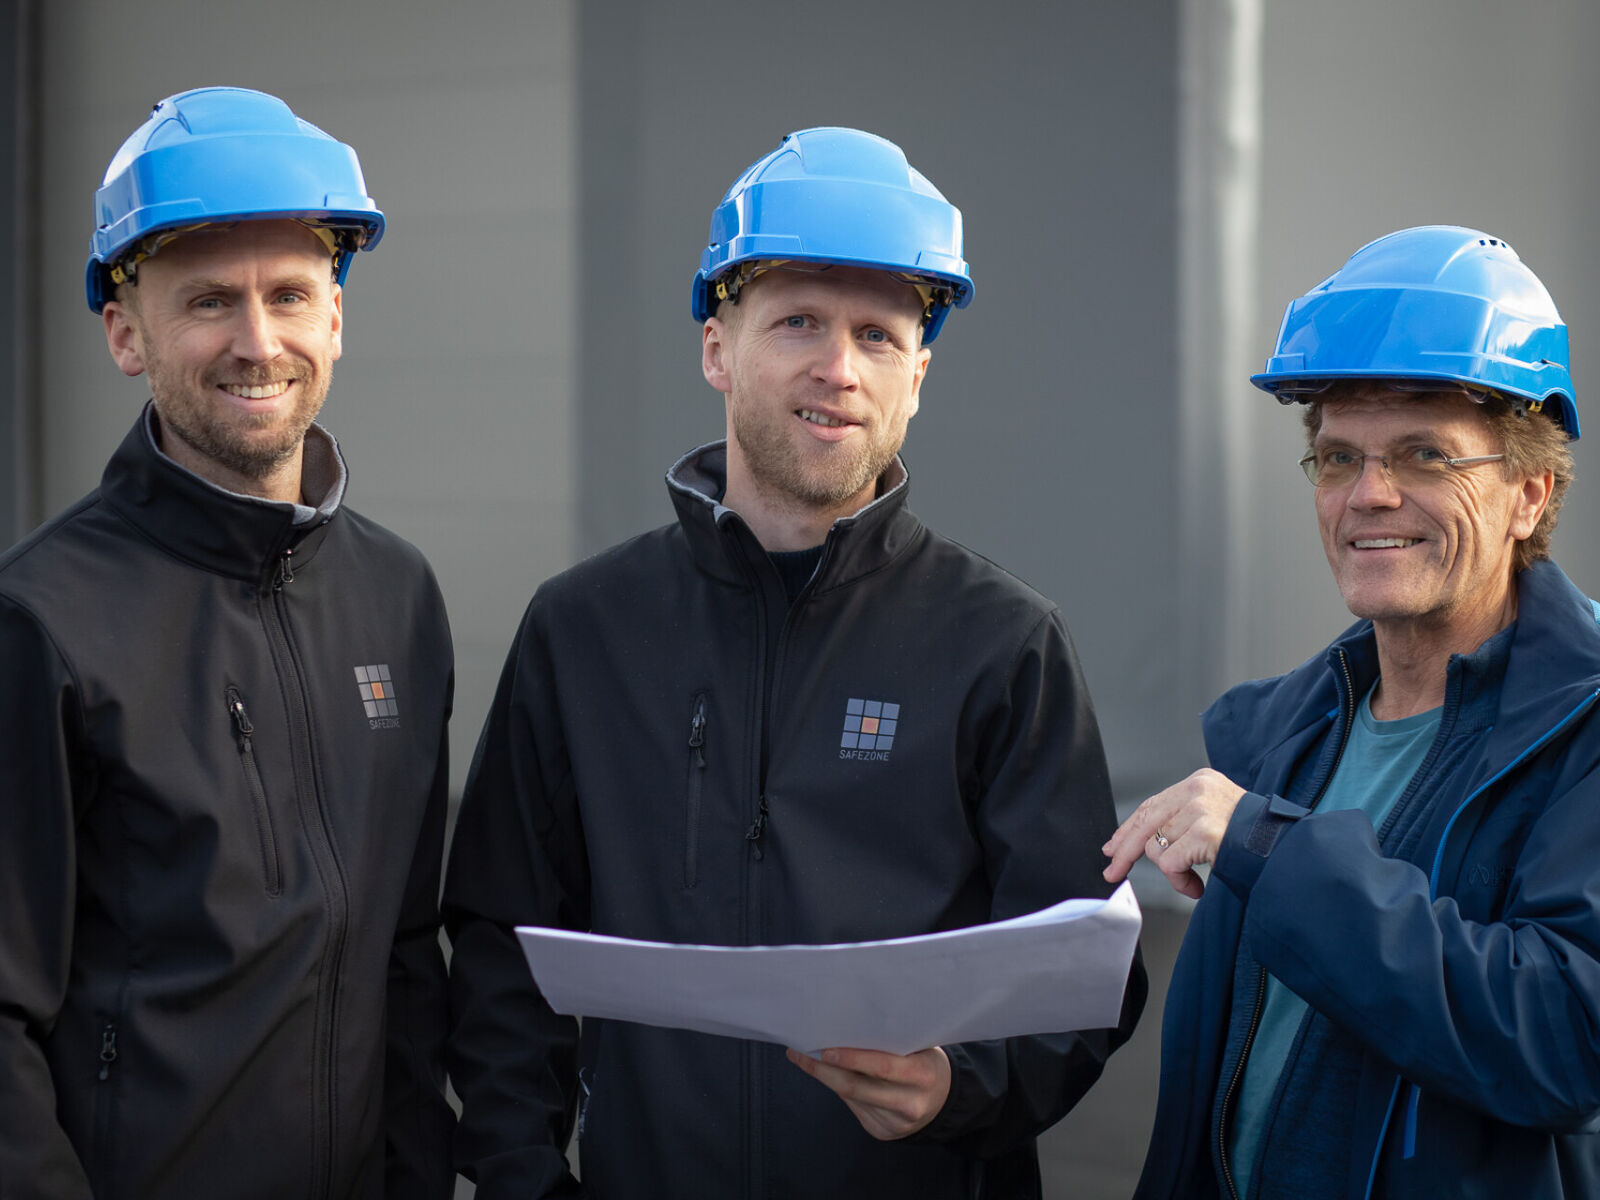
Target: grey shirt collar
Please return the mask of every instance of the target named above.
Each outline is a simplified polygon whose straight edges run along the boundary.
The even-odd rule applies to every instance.
[[[341,504],[347,483],[347,471],[335,437],[314,421],[306,433],[303,449],[301,489],[303,497],[316,500],[314,504],[268,500],[223,488],[189,470],[164,453],[160,442],[158,420],[153,405],[148,405],[145,412],[146,429],[152,445],[161,457],[178,469],[184,471],[218,493],[246,502],[293,510],[293,525],[300,526],[329,521]]]

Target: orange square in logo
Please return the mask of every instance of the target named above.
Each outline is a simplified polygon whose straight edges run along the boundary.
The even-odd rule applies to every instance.
[[[385,698],[384,685],[380,682],[374,681],[371,685],[374,699],[381,699]]]
[[[879,717],[862,717],[861,732],[865,734],[877,734],[879,727]]]

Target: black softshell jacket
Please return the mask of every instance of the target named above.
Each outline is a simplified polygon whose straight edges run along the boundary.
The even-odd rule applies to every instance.
[[[777,1046],[596,1019],[578,1023],[552,1013],[534,988],[511,927],[536,923],[660,941],[726,944],[823,943],[912,935],[1020,915],[1073,896],[1107,896],[1099,849],[1115,824],[1099,733],[1065,627],[1053,605],[990,563],[929,531],[905,506],[904,470],[896,463],[886,495],[832,529],[815,575],[791,608],[775,569],[742,519],[718,504],[726,453],[719,444],[687,456],[667,477],[680,521],[588,560],[538,589],[512,648],[479,748],[453,847],[444,908],[453,947],[451,1072],[465,1105],[456,1154],[485,1200],[578,1193],[561,1154],[576,1114],[584,1193],[596,1197],[917,1198],[1038,1195],[1034,1136],[1059,1118],[1097,1078],[1109,1053],[1128,1036],[1146,995],[1142,967],[1135,966],[1119,1030],[949,1046],[953,1091],[935,1122],[905,1142],[875,1142],[836,1096],[786,1061]]]
[[[0,1197],[14,1199],[448,1197],[450,1113],[442,1097],[443,971],[435,904],[446,802],[445,726],[452,691],[452,654],[440,595],[422,556],[401,540],[350,510],[294,527],[289,507],[229,496],[157,453],[147,412],[111,459],[100,488],[0,558]]]

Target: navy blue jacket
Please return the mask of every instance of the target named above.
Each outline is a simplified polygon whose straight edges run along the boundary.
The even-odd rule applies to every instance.
[[[1361,811],[1317,813],[1314,806],[1338,760],[1356,704],[1377,676],[1371,623],[1357,623],[1322,655],[1279,678],[1242,684],[1222,696],[1203,720],[1211,765],[1247,789],[1231,821],[1206,893],[1194,912],[1166,1001],[1158,1117],[1137,1197],[1230,1197],[1221,1149],[1263,969],[1310,1004],[1262,1139],[1267,1148],[1292,1139],[1309,1152],[1321,1184],[1257,1172],[1259,1195],[1565,1197],[1600,1195],[1600,869],[1600,610],[1553,563],[1543,562],[1519,575],[1519,620],[1472,652],[1451,659],[1441,727],[1418,774],[1376,834]]]

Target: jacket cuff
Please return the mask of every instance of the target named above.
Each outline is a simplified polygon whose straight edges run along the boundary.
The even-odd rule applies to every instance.
[[[911,1142],[942,1142],[965,1132],[972,1121],[991,1099],[979,1085],[968,1048],[959,1043],[941,1046],[949,1062],[951,1075],[949,1092],[943,1105],[931,1122],[905,1140]]]
[[[1247,900],[1269,855],[1286,829],[1309,813],[1309,809],[1275,796],[1246,792],[1240,799],[1227,828],[1212,871],[1212,876],[1221,880],[1242,902]]]

